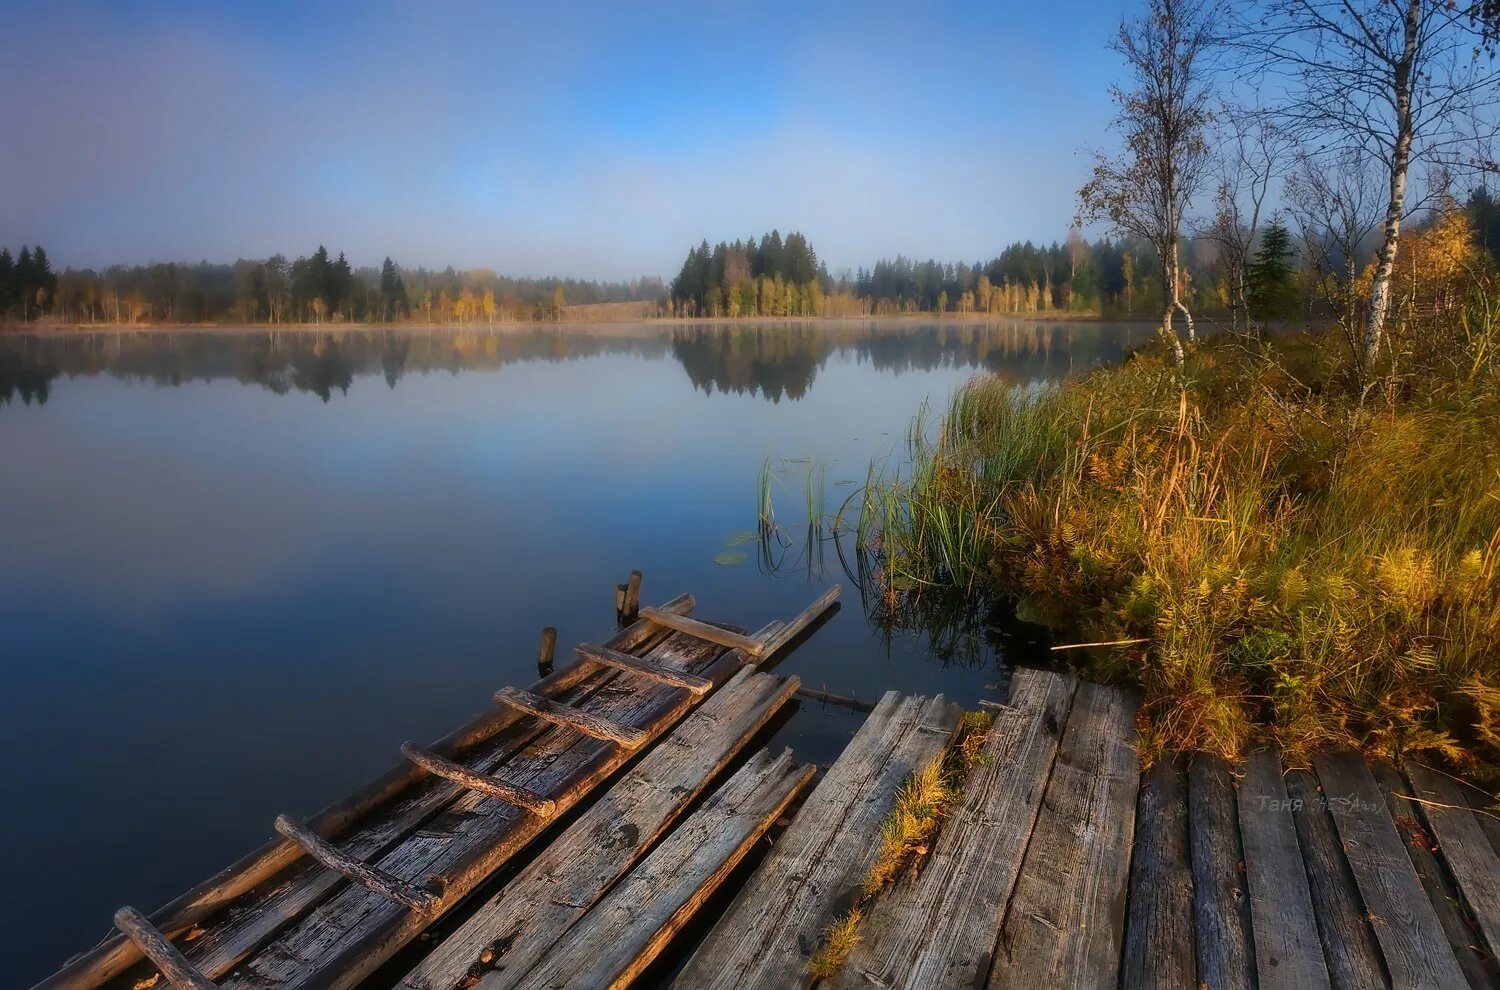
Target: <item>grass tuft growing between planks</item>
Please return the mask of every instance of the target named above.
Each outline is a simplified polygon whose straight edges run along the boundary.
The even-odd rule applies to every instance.
[[[1181,371],[1149,352],[1117,367],[1037,389],[984,377],[959,390],[937,430],[913,426],[909,470],[874,480],[865,492],[858,543],[881,600],[896,612],[951,598],[1011,600],[1075,641],[1119,644],[1066,654],[1089,677],[1136,682],[1144,689],[1144,754],[1199,748],[1234,758],[1255,739],[1274,738],[1295,757],[1324,746],[1353,746],[1379,753],[1434,751],[1489,781],[1500,775],[1500,376],[1491,359],[1474,360],[1457,334],[1445,347],[1415,333],[1395,336],[1390,367],[1361,372],[1332,333],[1265,341],[1229,336],[1196,347]]]
[[[857,946],[861,939],[858,929],[862,919],[862,909],[856,905],[837,919],[824,931],[822,943],[807,964],[809,973],[815,980],[829,979],[837,974]]]

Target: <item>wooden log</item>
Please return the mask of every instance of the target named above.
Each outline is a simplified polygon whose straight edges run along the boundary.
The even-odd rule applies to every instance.
[[[642,572],[638,570],[631,570],[627,584],[624,599],[624,622],[628,624],[635,621],[639,614],[640,591],[642,580]]]
[[[853,697],[847,697],[831,693],[824,687],[819,689],[799,688],[797,692],[798,697],[828,705],[833,705],[849,709],[856,712],[869,714],[877,708],[875,703],[863,701]]]
[[[784,987],[806,982],[805,968],[830,920],[853,904],[879,850],[875,838],[896,802],[898,791],[913,775],[939,757],[957,729],[962,709],[941,698],[903,697],[893,690],[885,695],[805,802],[761,865],[682,970],[675,985],[686,990],[739,990],[746,987]]]
[[[1246,759],[1237,802],[1246,873],[1258,985],[1264,990],[1302,990],[1331,986],[1318,932],[1317,921],[1281,766],[1279,751],[1265,748]]]
[[[1294,768],[1283,774],[1305,866],[1313,905],[1331,983],[1335,990],[1361,990],[1389,986],[1369,917],[1344,854],[1325,797],[1311,773]]]
[[[705,695],[713,686],[707,679],[667,668],[648,660],[603,647],[585,643],[575,647],[575,653],[583,659],[621,670],[639,674],[655,682],[673,687],[687,690],[696,695]]]
[[[1141,787],[1137,803],[1134,852],[1130,857],[1129,895],[1120,986],[1134,988],[1192,988],[1198,986],[1192,919],[1193,886],[1189,852],[1187,791],[1181,769],[1165,758],[1152,767]]]
[[[354,987],[431,922],[358,887],[346,887],[283,932],[219,982],[228,990],[315,988],[338,990]],[[377,865],[402,878],[445,877],[445,905],[458,902],[544,830],[546,823],[512,806],[469,791],[390,850]],[[514,784],[551,795],[562,815],[632,757],[627,750],[550,724],[521,750],[509,749],[490,771]],[[589,681],[596,712],[617,722],[641,726],[653,737],[674,724],[700,702],[691,695],[647,683],[630,691],[611,690],[615,679],[631,677],[614,671],[604,671]],[[674,635],[649,653],[652,658],[723,683],[744,663],[741,657],[691,637]]]
[[[1500,955],[1500,856],[1489,841],[1475,813],[1469,809],[1467,797],[1460,784],[1447,775],[1413,762],[1405,764],[1406,774],[1414,788],[1420,810],[1437,841],[1442,858],[1447,864],[1465,903],[1474,918],[1492,956]]]
[[[548,625],[542,631],[539,649],[538,666],[539,676],[545,676],[553,671],[557,636],[557,628]]]
[[[378,868],[348,856],[307,828],[286,815],[280,815],[275,821],[276,831],[297,843],[310,857],[349,880],[420,913],[429,913],[437,908],[440,900],[434,893],[391,876]]]
[[[1014,891],[1000,928],[990,970],[991,987],[1092,986],[1114,985],[1118,980],[1135,815],[1140,773],[1135,724],[1138,697],[1126,689],[1088,683],[1079,684]]]
[[[1320,753],[1313,761],[1348,860],[1393,984],[1413,988],[1454,988],[1464,985],[1464,976],[1394,826],[1384,800],[1362,756],[1353,752]]]
[[[640,610],[641,617],[675,631],[696,637],[705,641],[741,651],[749,657],[758,657],[762,644],[748,636],[674,613],[648,607]]]
[[[774,760],[762,750],[674,831],[627,876],[565,933],[553,950],[521,978],[521,985],[539,990],[601,990],[627,987],[659,954],[810,781],[815,767],[796,764],[789,749]],[[489,974],[478,983],[483,990],[506,984],[498,974]]]
[[[841,593],[841,585],[835,584],[827,590],[799,614],[779,629],[774,635],[765,637],[761,640],[758,652],[751,654],[759,660],[766,660],[772,657],[810,626],[825,612],[836,604]]]
[[[1072,678],[1046,671],[1019,670],[1011,680],[1008,711],[999,712],[965,788],[963,803],[943,825],[929,857],[913,881],[899,884],[873,905],[861,927],[862,939],[839,974],[828,983],[834,987],[975,986],[983,983],[1003,910],[1012,893],[1076,687]],[[963,905],[962,909],[933,911],[936,904]],[[871,831],[866,840],[874,844],[879,833]]]
[[[277,837],[153,912],[149,918],[158,929],[171,936],[209,919],[240,897],[286,870],[303,855],[300,845]],[[404,759],[390,770],[308,819],[307,826],[324,838],[337,842],[380,808],[395,801],[426,773]],[[142,957],[137,946],[122,935],[114,935],[74,958],[36,986],[35,990],[84,990],[111,980]],[[480,716],[428,746],[431,751],[450,757],[487,742],[525,716],[511,708],[497,708]],[[295,892],[289,892],[276,925],[257,937],[267,938],[282,924],[324,897],[329,888],[327,875],[321,871],[309,871],[310,879]],[[567,692],[594,671],[585,665],[576,664],[543,678],[532,690],[546,697]],[[606,645],[623,651],[636,649],[662,637],[662,628],[656,623],[641,621],[618,633]],[[458,793],[455,788],[430,792],[427,805],[415,806],[395,830],[395,837],[416,826],[430,813],[426,808]],[[662,611],[688,613],[696,606],[692,596],[684,594],[659,607]],[[259,940],[245,929],[253,927],[243,920],[235,926],[246,936],[239,940],[253,947]],[[243,953],[228,958],[227,966],[241,958]]]
[[[556,803],[546,797],[512,785],[489,775],[479,773],[466,766],[436,755],[408,741],[402,744],[401,751],[405,757],[429,772],[467,788],[516,805],[544,818],[551,818],[556,812]]]
[[[151,924],[148,919],[132,906],[120,907],[114,917],[115,925],[161,972],[170,986],[195,990],[217,990],[216,986],[193,967],[170,940]]]
[[[556,725],[568,727],[594,738],[615,743],[630,749],[636,749],[646,741],[647,735],[638,728],[614,722],[578,708],[558,703],[521,689],[507,686],[495,691],[494,700],[498,703],[507,704]]]
[[[1244,860],[1241,847],[1234,781],[1227,763],[1220,757],[1204,753],[1193,756],[1189,771],[1188,802],[1188,830],[1193,877],[1193,918],[1197,980],[1216,990],[1252,990],[1256,984],[1248,898],[1244,880]]]
[[[550,950],[566,929],[623,877],[716,776],[792,696],[797,680],[742,669],[729,684],[693,713],[521,871],[448,936],[399,983],[408,990],[450,990],[480,965],[479,960],[488,950],[502,986],[513,983]]]
[[[1500,985],[1500,979],[1495,979],[1495,959],[1484,947],[1484,937],[1470,917],[1448,869],[1438,856],[1437,843],[1416,802],[1412,787],[1393,763],[1385,759],[1372,759],[1369,764],[1413,866],[1448,938],[1457,960],[1472,990],[1487,990]]]

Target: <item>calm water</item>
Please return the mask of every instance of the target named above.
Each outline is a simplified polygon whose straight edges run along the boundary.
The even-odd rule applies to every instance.
[[[1030,383],[1117,358],[1149,333],[1139,326],[1006,322],[993,325],[901,322],[719,328],[557,326],[462,332],[100,333],[60,337],[0,336],[0,562],[0,742],[12,756],[11,800],[0,823],[0,876],[26,896],[2,899],[0,973],[26,986],[105,933],[119,904],[151,910],[268,838],[277,812],[307,815],[393,764],[402,739],[434,739],[486,706],[495,687],[533,681],[539,628],[557,625],[561,647],[610,635],[614,584],[640,567],[647,604],[691,590],[701,615],[753,627],[794,614],[833,580],[845,583],[844,609],[782,666],[811,685],[872,700],[888,688],[977,700],[1001,673],[1007,651],[1036,652],[1024,630],[996,631],[958,651],[934,653],[928,635],[886,636],[870,625],[832,547],[808,561],[801,544],[809,464],[822,466],[830,511],[858,487],[872,458],[895,457],[915,411],[984,370]],[[819,763],[833,759],[859,717],[805,703],[776,741]],[[770,572],[737,536],[755,528],[757,474],[769,457],[777,479],[777,509],[791,542]]]

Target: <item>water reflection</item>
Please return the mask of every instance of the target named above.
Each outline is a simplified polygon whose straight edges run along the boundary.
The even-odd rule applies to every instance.
[[[277,394],[311,393],[326,402],[347,394],[357,379],[379,375],[392,390],[410,373],[487,371],[522,362],[559,362],[609,355],[676,360],[701,392],[755,395],[775,403],[802,400],[832,356],[843,356],[891,373],[945,369],[989,370],[1020,381],[1055,378],[1076,368],[1119,359],[1140,334],[1114,324],[1007,321],[990,322],[857,321],[811,324],[577,325],[411,330],[88,331],[41,334],[0,334],[0,403],[47,403],[56,378],[100,375],[163,386],[222,379],[257,385]]]

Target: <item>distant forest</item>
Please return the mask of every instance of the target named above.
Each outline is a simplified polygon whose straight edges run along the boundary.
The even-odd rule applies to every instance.
[[[388,257],[380,268],[353,268],[342,252],[335,257],[321,245],[311,255],[289,260],[283,255],[226,264],[203,262],[111,266],[101,271],[70,268],[55,274],[43,247],[22,247],[15,261],[8,250],[0,250],[0,320],[32,321],[45,316],[72,323],[357,323],[414,322],[452,324],[482,324],[503,321],[560,319],[566,306],[606,303],[648,302],[654,310],[666,293],[661,278],[647,277],[627,283],[558,278],[520,278],[499,275],[489,269],[441,270],[399,267]]]
[[[30,322],[45,318],[78,324],[248,323],[493,325],[498,322],[561,320],[576,306],[636,304],[618,317],[853,317],[916,313],[1157,317],[1165,300],[1159,262],[1148,243],[1128,240],[1087,240],[1073,229],[1061,243],[1013,243],[988,262],[914,261],[902,256],[832,275],[804,234],[771,232],[760,237],[693,247],[670,285],[656,276],[623,282],[501,276],[488,269],[404,268],[387,258],[380,268],[355,268],[320,245],[310,256],[216,263],[165,263],[56,271],[43,247],[0,248],[0,322]],[[1186,243],[1183,297],[1194,311],[1212,315],[1227,312],[1234,279],[1247,281],[1260,316],[1287,316],[1313,308],[1322,274],[1306,258],[1343,262],[1299,243],[1277,219],[1261,232],[1259,249],[1242,274],[1230,271],[1211,237]],[[1482,188],[1472,193],[1463,207],[1480,245],[1500,260],[1500,205]]]

